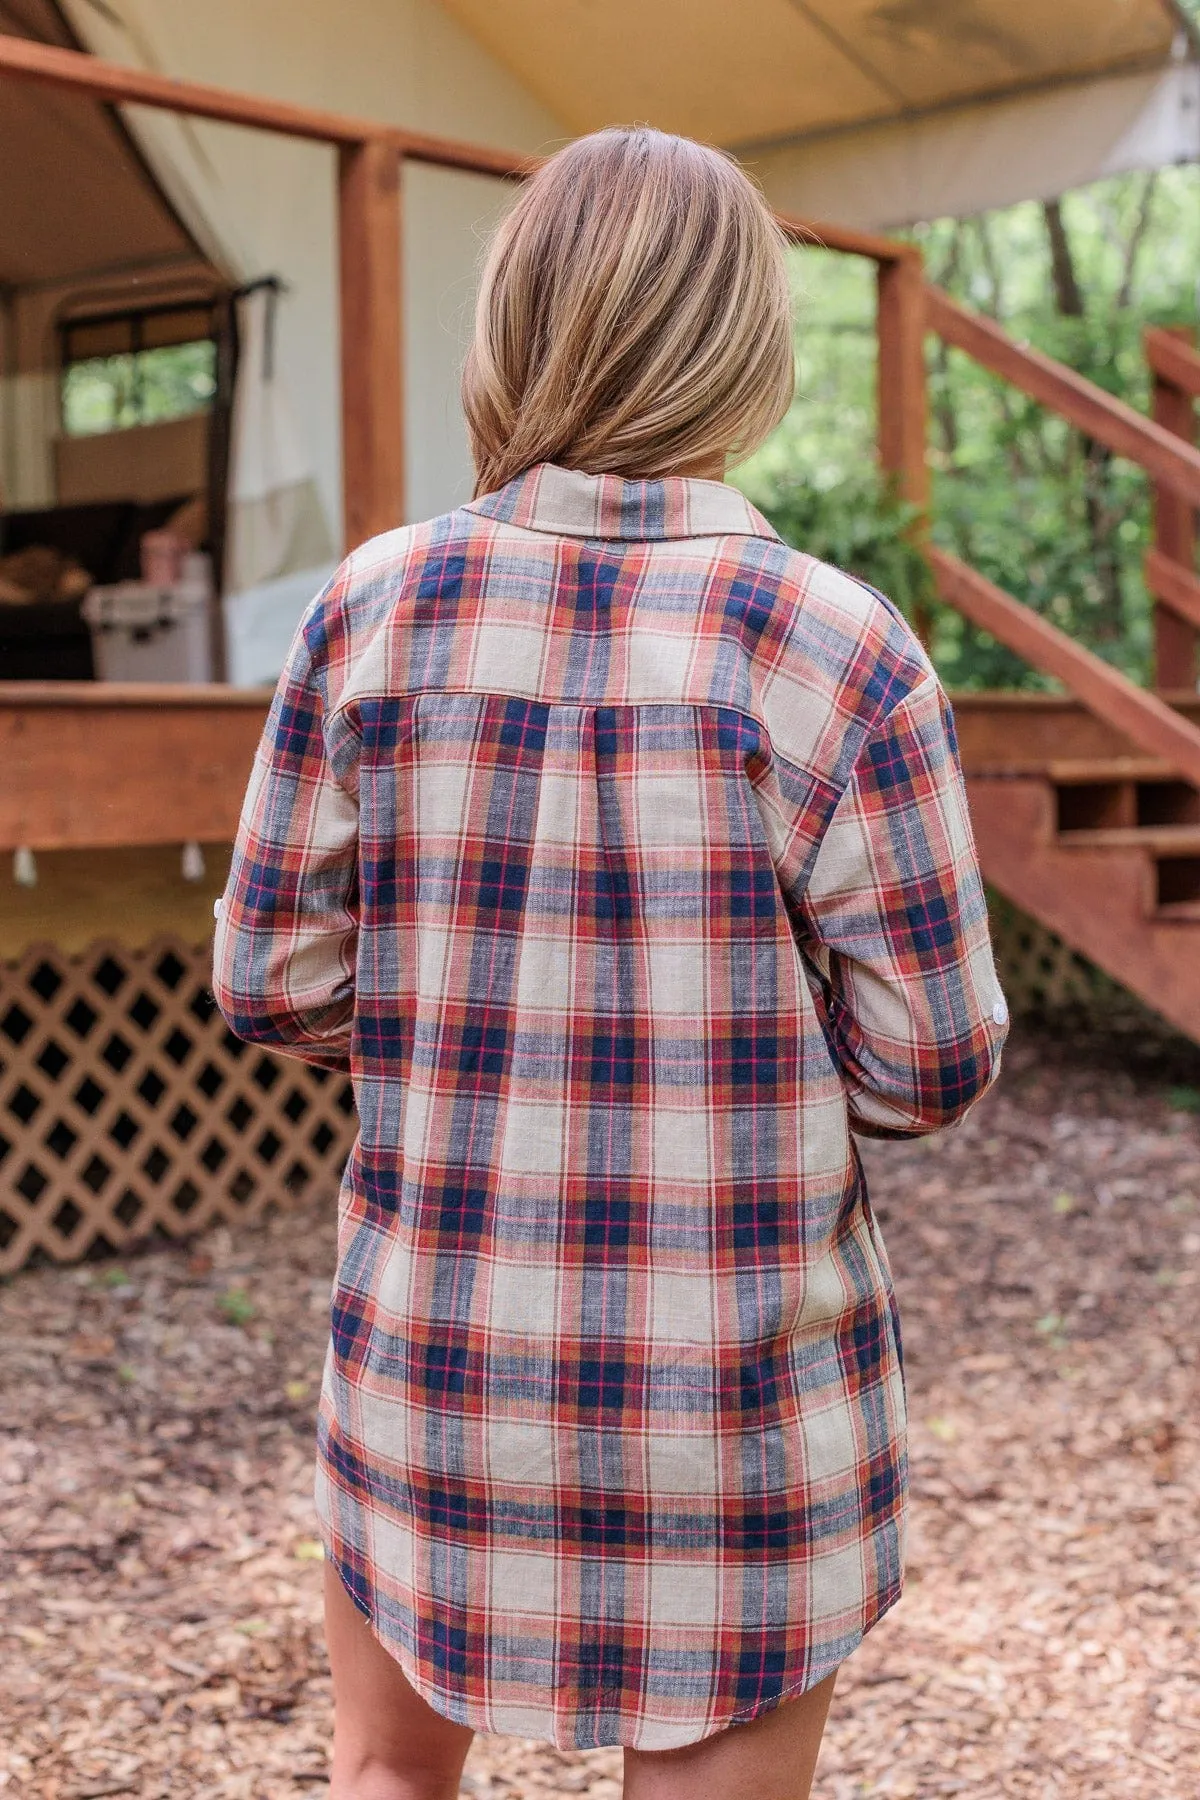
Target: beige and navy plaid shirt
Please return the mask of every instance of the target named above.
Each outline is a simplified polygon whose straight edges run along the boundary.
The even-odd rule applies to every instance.
[[[320,1420],[318,1502],[328,1553],[377,1634],[435,1709],[470,1726],[576,1746],[681,1746],[764,1711],[828,1675],[900,1593],[905,1492],[904,1403],[893,1289],[853,1137],[929,1132],[956,1120],[995,1076],[1005,1026],[949,713],[926,656],[893,606],[854,579],[786,547],[736,489],[700,480],[630,481],[543,466],[452,515],[377,538],[353,554],[305,616],[279,684],[250,784],[216,940],[215,995],[234,1032],[353,1075],[361,1128],[340,1196],[338,1268]]]

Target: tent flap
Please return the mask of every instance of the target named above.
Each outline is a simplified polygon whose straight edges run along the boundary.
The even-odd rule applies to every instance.
[[[939,216],[963,216],[1025,199],[1046,199],[1105,176],[1200,159],[1200,66],[1181,62],[1162,72],[1125,76],[1012,99],[989,106],[955,109],[912,122],[871,127],[782,148],[746,159],[779,210],[861,228],[892,229]]]

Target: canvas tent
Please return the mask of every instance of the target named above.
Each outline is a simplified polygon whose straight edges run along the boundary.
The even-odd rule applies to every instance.
[[[1054,192],[1105,173],[1196,157],[1200,150],[1200,98],[1193,44],[1171,0],[885,0],[431,0],[259,0],[251,7],[211,0],[2,0],[0,30],[80,45],[117,61],[533,154],[605,121],[643,119],[727,145],[753,166],[773,201],[790,212],[877,228]],[[127,107],[119,121],[99,103],[41,89],[5,88],[0,130],[8,199],[0,229],[6,348],[1,476],[6,504],[45,504],[60,496],[72,450],[56,436],[56,351],[63,317],[119,295],[208,298],[269,277],[278,282],[267,384],[261,355],[243,359],[242,425],[235,425],[234,502],[250,516],[274,493],[307,493],[307,531],[256,535],[231,608],[235,677],[262,679],[321,567],[318,545],[340,516],[334,156],[326,147]],[[405,392],[409,513],[426,516],[466,496],[470,471],[455,393],[480,239],[509,191],[496,179],[407,165],[404,178]],[[263,325],[261,300],[243,322],[248,342]]]

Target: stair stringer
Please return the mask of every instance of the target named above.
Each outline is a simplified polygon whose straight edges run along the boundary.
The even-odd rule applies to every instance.
[[[1154,871],[1150,856],[1141,849],[1063,847],[1056,837],[1053,787],[1040,778],[967,778],[971,813],[984,878],[1012,902],[1034,917],[1192,1039],[1200,1043],[1200,921],[1159,922],[1152,918]]]

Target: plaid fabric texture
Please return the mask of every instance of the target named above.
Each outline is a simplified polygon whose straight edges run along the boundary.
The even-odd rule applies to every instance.
[[[900,1593],[905,1503],[904,1399],[893,1289],[852,1136],[921,1134],[955,1121],[995,1075],[1005,1026],[948,709],[922,649],[886,599],[785,545],[736,490],[703,480],[628,481],[542,466],[470,507],[365,544],[306,613],[276,693],[249,789],[217,933],[214,992],[235,1033],[353,1074],[361,1128],[340,1197],[338,1266],[319,1426],[318,1503],[328,1553],[380,1639],[437,1711],[474,1727],[576,1746],[680,1746],[757,1715],[827,1676]]]

